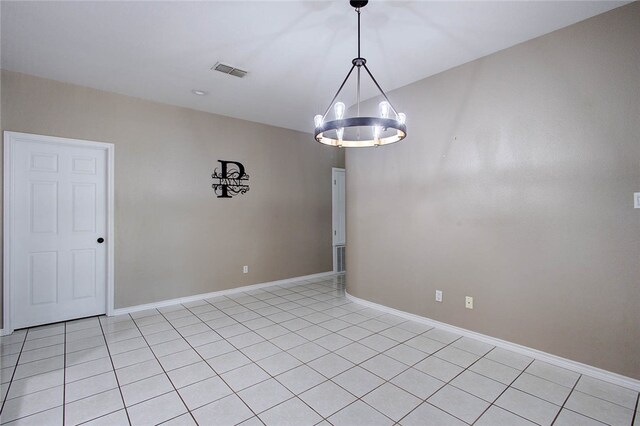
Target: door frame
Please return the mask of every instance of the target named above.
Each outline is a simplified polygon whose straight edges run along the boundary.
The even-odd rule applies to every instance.
[[[3,140],[4,144],[3,155],[3,281],[3,324],[2,335],[13,333],[13,283],[11,279],[11,256],[13,216],[12,208],[15,195],[11,161],[13,145],[26,142],[44,142],[64,146],[87,147],[102,149],[106,154],[106,192],[107,196],[106,205],[107,210],[106,239],[107,244],[106,275],[106,301],[105,311],[107,315],[112,315],[114,310],[115,267],[114,262],[115,243],[114,234],[114,186],[115,182],[114,175],[114,144],[101,142],[6,131],[4,131]]]
[[[337,173],[341,173],[345,175],[345,184],[346,182],[346,168],[340,168],[332,167],[332,230],[332,247],[333,269],[334,272],[337,272],[336,247],[341,246],[346,246],[346,236],[343,244],[336,244],[335,241],[336,217],[336,212],[335,197],[336,185],[335,181]],[[344,210],[345,216],[345,226],[346,224],[346,185],[345,187],[345,205],[341,206]]]

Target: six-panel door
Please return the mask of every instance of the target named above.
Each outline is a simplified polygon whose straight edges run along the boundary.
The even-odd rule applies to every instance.
[[[106,283],[106,243],[99,243],[98,238],[106,238],[107,213],[106,186],[106,151],[92,146],[82,147],[40,141],[34,136],[27,141],[17,140],[13,147],[11,159],[13,190],[11,252],[14,328],[19,328],[105,313]]]

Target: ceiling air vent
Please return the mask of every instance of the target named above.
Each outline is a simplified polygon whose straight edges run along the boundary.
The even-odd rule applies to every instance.
[[[235,76],[240,78],[244,77],[247,73],[247,71],[239,69],[229,65],[221,63],[217,63],[212,69],[213,70],[221,72],[225,74],[227,74]]]

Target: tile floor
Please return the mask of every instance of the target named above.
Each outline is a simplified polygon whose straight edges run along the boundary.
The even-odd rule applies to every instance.
[[[352,303],[344,297],[344,276],[277,286],[122,316],[91,318],[22,330],[1,339],[2,410],[0,420],[1,424],[60,425],[90,424],[95,425],[235,425],[468,425],[612,425],[639,426],[638,393],[479,342]]]

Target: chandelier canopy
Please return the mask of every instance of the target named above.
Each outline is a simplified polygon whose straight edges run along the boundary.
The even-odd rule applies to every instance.
[[[315,129],[314,136],[317,141],[327,145],[341,147],[370,147],[390,144],[400,141],[406,137],[406,116],[395,109],[367,66],[366,61],[360,54],[360,16],[361,8],[367,5],[368,0],[351,0],[350,3],[357,13],[358,25],[358,56],[352,60],[352,66],[337,92],[323,115],[318,114],[314,118]],[[360,116],[360,97],[361,75],[362,68],[377,87],[384,100],[378,104],[379,116]],[[345,117],[346,107],[344,103],[336,101],[345,85],[353,73],[354,68],[357,72],[355,117]],[[334,120],[325,121],[333,106]]]

